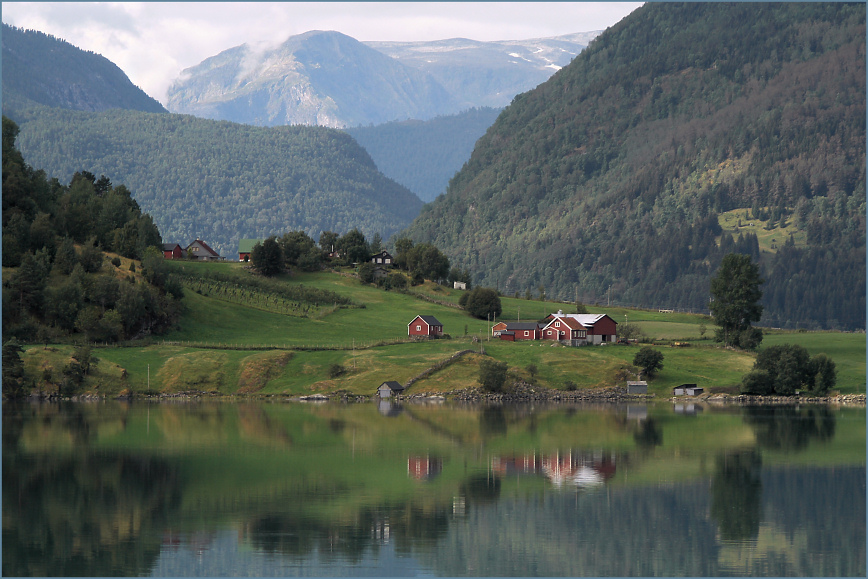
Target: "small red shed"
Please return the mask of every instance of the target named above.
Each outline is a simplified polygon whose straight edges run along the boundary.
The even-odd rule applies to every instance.
[[[443,334],[443,325],[434,316],[422,315],[417,315],[408,325],[408,335],[412,337],[416,336],[431,337],[436,337]]]
[[[165,259],[182,259],[184,256],[184,251],[179,244],[175,243],[166,243],[162,245],[163,253]]]

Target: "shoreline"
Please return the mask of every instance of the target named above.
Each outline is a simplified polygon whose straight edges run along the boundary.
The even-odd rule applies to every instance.
[[[377,401],[392,401],[402,403],[443,403],[447,402],[492,404],[515,403],[585,403],[589,402],[607,404],[641,403],[701,404],[711,406],[724,406],[729,405],[746,406],[805,405],[866,406],[866,394],[851,394],[820,397],[804,396],[761,396],[737,394],[704,394],[697,396],[674,396],[658,397],[653,394],[627,394],[625,387],[614,387],[586,390],[566,391],[554,390],[522,384],[508,391],[499,393],[488,393],[476,388],[444,392],[425,392],[381,398],[376,395],[357,395],[340,392],[329,394],[295,395],[277,394],[219,394],[201,391],[194,391],[166,394],[132,394],[116,396],[86,394],[68,397],[53,395],[31,395],[21,400],[31,402],[48,402],[65,401],[80,402],[113,400],[124,401],[158,401],[162,402],[204,400],[249,402],[253,401],[274,402],[330,402],[353,403]]]

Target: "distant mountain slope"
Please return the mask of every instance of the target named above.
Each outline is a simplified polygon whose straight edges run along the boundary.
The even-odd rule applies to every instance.
[[[171,114],[153,114],[116,110],[88,113],[36,106],[16,111],[13,118],[20,126],[18,145],[27,162],[45,170],[49,176],[64,176],[83,169],[127,185],[142,210],[152,214],[166,242],[189,243],[199,235],[224,256],[236,254],[240,238],[258,238],[302,228],[316,239],[324,229],[344,233],[358,226],[368,237],[378,232],[385,238],[408,224],[418,213],[423,203],[414,194],[378,172],[369,155],[349,136],[338,130],[316,127],[262,128]]]
[[[518,96],[478,143],[468,163],[451,181],[446,195],[427,206],[406,232],[415,240],[434,242],[457,264],[470,269],[478,285],[495,285],[510,294],[543,287],[550,298],[596,301],[707,311],[709,280],[726,251],[743,250],[761,259],[765,278],[765,325],[857,329],[865,327],[865,4],[817,3],[748,4],[698,3],[648,3],[598,37],[573,62],[536,89]],[[772,239],[764,250],[741,229],[722,231],[719,216],[735,209],[742,220],[759,223]]]
[[[515,95],[535,87],[545,81],[555,72],[566,65],[602,31],[593,31],[540,39],[483,42],[460,38],[427,42],[366,42],[365,44],[408,65],[429,73],[453,95],[468,106],[501,108],[509,104]]]
[[[475,144],[496,119],[500,111],[492,108],[471,109],[460,114],[439,117],[426,121],[417,120],[388,123],[371,127],[345,129],[370,154],[380,171],[417,194],[424,202],[429,202],[444,192],[449,181],[469,158]]]
[[[87,111],[98,111],[115,108],[148,112],[167,112],[162,105],[133,84],[120,68],[102,56],[76,48],[64,41],[37,31],[19,29],[3,24],[2,33],[3,103],[20,102],[25,99],[48,106]]]
[[[484,43],[461,39],[422,43],[373,42],[363,43],[337,32],[314,31],[291,37],[277,48],[259,50],[246,45],[231,48],[183,72],[168,90],[167,107],[173,112],[258,125],[304,124],[346,128],[412,119],[425,120],[441,115],[454,114],[473,107],[503,107],[518,93],[537,86],[582,50],[594,33],[584,33],[549,39]]]
[[[168,89],[168,110],[207,118],[228,120],[263,126],[298,124],[344,127],[411,118],[425,118],[453,111],[457,105],[451,95],[429,75],[409,67],[345,35],[335,32],[315,31],[292,37],[277,48],[258,52],[246,45],[232,48],[189,69]]]

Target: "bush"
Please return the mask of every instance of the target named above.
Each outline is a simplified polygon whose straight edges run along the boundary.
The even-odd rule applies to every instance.
[[[346,373],[346,368],[342,365],[336,363],[329,366],[328,371],[328,375],[330,379],[336,378]]]
[[[799,345],[783,344],[762,349],[758,355],[752,371],[743,378],[742,391],[760,395],[771,394],[786,396],[792,395],[798,390],[805,390],[817,395],[825,395],[836,383],[836,371],[834,362],[823,353],[811,358],[805,348]]]
[[[744,376],[742,382],[740,390],[742,394],[765,395],[771,394],[774,390],[774,385],[771,377],[767,371],[763,370],[753,370]]]
[[[566,391],[573,391],[577,390],[577,386],[574,382],[570,380],[566,380],[564,384],[564,387]]]
[[[501,315],[502,311],[500,298],[495,290],[490,288],[477,287],[463,294],[458,303],[469,313],[473,316],[480,319],[493,319]]]
[[[115,257],[111,259],[111,263],[114,267],[119,268],[121,265],[121,261],[119,257]]]
[[[664,353],[647,346],[640,349],[635,356],[633,360],[633,364],[641,369],[643,373],[649,376],[653,376],[657,371],[663,368],[662,362],[664,358]]]
[[[486,392],[501,392],[507,377],[507,363],[488,359],[481,361],[480,368],[479,377],[478,381]]]

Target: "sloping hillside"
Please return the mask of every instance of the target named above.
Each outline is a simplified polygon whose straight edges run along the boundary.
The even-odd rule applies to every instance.
[[[48,106],[87,111],[98,111],[115,108],[152,112],[166,112],[162,105],[133,84],[122,70],[105,58],[92,52],[84,51],[64,41],[37,31],[19,29],[4,24],[2,28],[3,98],[4,104],[29,100]]]
[[[423,205],[417,196],[380,173],[369,156],[352,138],[339,130],[316,127],[262,128],[171,114],[151,114],[117,110],[89,113],[35,106],[14,112],[13,119],[20,124],[19,148],[29,164],[43,168],[49,176],[64,176],[82,170],[105,175],[128,186],[139,206],[153,217],[165,242],[188,244],[198,236],[226,257],[236,254],[239,239],[258,238],[303,229],[316,239],[323,230],[344,233],[358,227],[368,236],[379,233],[385,238],[410,223]]]
[[[707,311],[709,280],[724,253],[737,249],[751,252],[761,259],[766,280],[764,324],[787,326],[865,328],[865,4],[686,4],[650,3],[595,39],[573,62],[535,90],[519,95],[478,143],[466,167],[451,181],[446,195],[426,207],[407,232],[414,240],[434,242],[456,263],[473,271],[476,284],[493,285],[510,294],[543,287],[549,297]],[[720,229],[718,214],[741,208],[745,220],[760,220],[771,230],[795,226],[806,235],[800,245],[788,236],[774,240],[776,252],[760,251],[750,236]]]

